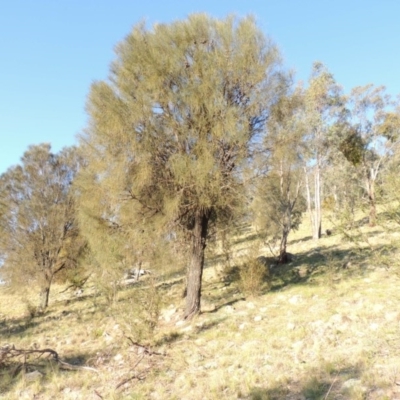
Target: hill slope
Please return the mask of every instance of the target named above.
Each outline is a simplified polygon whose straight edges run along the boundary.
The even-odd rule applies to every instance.
[[[296,257],[290,265],[274,268],[272,289],[255,298],[245,298],[232,279],[222,279],[218,263],[207,268],[204,275],[203,313],[191,322],[181,322],[182,300],[182,275],[160,277],[157,290],[161,295],[161,312],[152,317],[160,316],[153,335],[150,329],[141,330],[135,306],[141,301],[137,294],[149,284],[150,279],[123,289],[113,306],[89,287],[80,298],[55,286],[51,306],[45,314],[31,318],[26,311],[30,298],[28,294],[23,298],[6,287],[0,289],[0,347],[13,344],[16,348],[54,349],[64,361],[77,366],[90,366],[98,371],[60,369],[52,364],[32,359],[33,368],[45,374],[32,382],[1,368],[0,398],[17,399],[269,399],[400,399],[400,265],[398,253],[399,232],[364,227],[354,233],[354,241],[345,241],[339,233],[323,238],[315,244],[305,229],[293,235],[289,249]],[[237,248],[250,245],[244,236]]]

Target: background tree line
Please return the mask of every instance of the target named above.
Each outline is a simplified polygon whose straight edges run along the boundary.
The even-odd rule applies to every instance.
[[[287,262],[287,245],[290,232],[298,227],[305,212],[310,219],[313,239],[318,240],[323,232],[322,213],[326,209],[339,215],[350,215],[365,202],[371,227],[377,223],[376,205],[380,197],[395,205],[393,218],[398,217],[396,191],[399,154],[400,103],[390,98],[383,87],[368,86],[355,88],[347,95],[322,63],[314,63],[307,85],[297,84],[283,66],[278,48],[258,27],[252,17],[216,19],[202,14],[196,14],[183,21],[156,25],[150,29],[139,23],[116,48],[116,57],[110,68],[109,79],[92,83],[87,102],[88,126],[79,139],[79,146],[53,154],[48,144],[30,146],[19,164],[0,176],[0,258],[3,263],[2,273],[8,281],[19,286],[35,284],[40,288],[40,309],[47,308],[51,284],[55,280],[76,280],[84,268],[112,283],[117,282],[124,268],[147,263],[152,269],[166,272],[171,265],[186,271],[186,300],[184,318],[190,318],[200,311],[201,289],[206,247],[212,235],[234,235],[238,224],[250,223],[275,252],[278,264]],[[271,240],[278,240],[275,248]]]

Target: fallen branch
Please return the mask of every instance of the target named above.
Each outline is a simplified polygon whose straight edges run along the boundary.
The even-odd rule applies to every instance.
[[[14,345],[7,345],[0,348],[0,367],[7,367],[7,363],[13,361],[18,363],[17,367],[15,367],[15,373],[24,368],[28,366],[33,366],[32,361],[34,362],[40,358],[45,355],[53,361],[57,363],[61,369],[68,370],[87,370],[95,372],[99,372],[95,369],[90,367],[84,366],[79,366],[73,365],[61,360],[58,354],[55,350],[46,348],[47,349],[16,349]],[[28,357],[34,356],[33,360],[28,364]]]
[[[75,289],[82,288],[83,286],[87,281],[90,278],[91,274],[89,274],[89,275],[78,282],[70,285],[65,289],[58,293],[61,294],[72,288]]]
[[[134,379],[138,379],[141,380],[145,378],[141,377],[140,377],[135,374],[129,377],[130,378],[125,379],[119,383],[116,387],[116,389],[119,389],[120,387]],[[144,353],[134,365],[132,368],[134,370],[139,364],[143,359],[144,357]]]
[[[132,338],[128,337],[127,338],[131,344],[132,345],[140,348],[143,350],[144,354],[153,355],[157,355],[164,356],[164,354],[157,352],[153,351],[147,347],[138,343],[133,341]]]

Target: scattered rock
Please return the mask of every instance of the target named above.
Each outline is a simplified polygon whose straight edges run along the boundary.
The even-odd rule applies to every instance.
[[[35,371],[28,373],[25,374],[25,380],[28,381],[34,381],[39,380],[45,375],[40,372],[36,370]]]
[[[375,323],[371,323],[369,326],[369,328],[373,331],[375,331],[379,329],[379,324]]]
[[[287,329],[290,330],[294,330],[296,326],[294,323],[290,322],[287,324]]]
[[[202,307],[202,311],[205,312],[211,312],[216,310],[216,306],[215,304],[204,301],[203,300]]]
[[[224,307],[225,312],[231,314],[235,312],[235,308],[233,306],[229,305]]]
[[[170,309],[163,310],[161,314],[161,318],[165,320],[166,322],[170,322],[173,315],[176,314],[177,310],[176,308],[168,308]]]
[[[364,391],[365,389],[366,388],[361,385],[361,380],[352,378],[344,382],[342,386],[342,389],[348,390],[355,389],[355,388],[360,389]]]
[[[288,300],[290,304],[295,305],[299,303],[301,299],[302,298],[298,295],[294,295],[296,296],[293,296]]]

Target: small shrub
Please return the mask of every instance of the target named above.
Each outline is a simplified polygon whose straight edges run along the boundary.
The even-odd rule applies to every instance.
[[[269,272],[268,268],[255,258],[249,257],[239,267],[239,277],[240,275],[239,285],[240,289],[244,294],[254,296],[260,295],[262,290],[266,285],[270,286],[270,279]]]
[[[160,313],[161,305],[161,297],[154,278],[151,278],[146,281],[146,285],[133,287],[128,297],[124,298],[124,303],[117,302],[114,306],[114,317],[121,327],[125,335],[138,342],[142,342],[149,344],[153,341],[154,331],[157,325]],[[129,301],[129,307],[125,306],[127,301]]]
[[[38,307],[33,304],[29,299],[25,298],[23,300],[25,306],[26,312],[27,317],[31,319],[35,318],[39,313],[40,309],[39,311]]]

